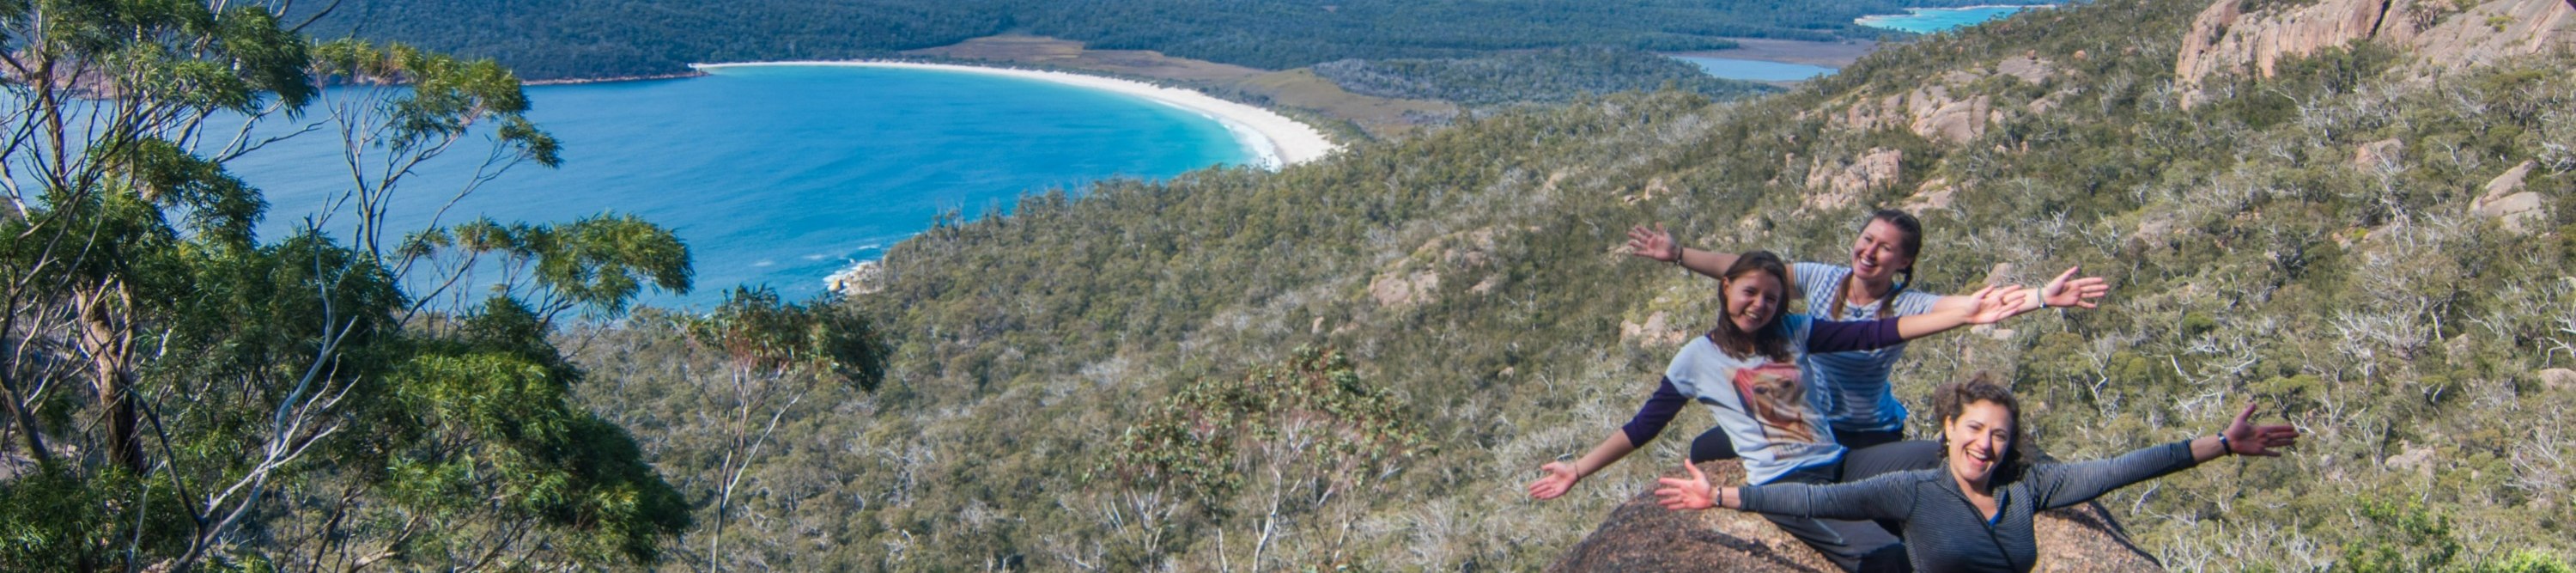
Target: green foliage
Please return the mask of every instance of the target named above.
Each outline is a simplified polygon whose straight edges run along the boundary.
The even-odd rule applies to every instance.
[[[1364,385],[1343,352],[1310,348],[1291,350],[1288,365],[1257,370],[1241,379],[1208,379],[1184,387],[1145,413],[1143,419],[1125,429],[1098,471],[1122,487],[1147,488],[1174,483],[1182,494],[1212,508],[1239,492],[1252,457],[1278,453],[1261,447],[1289,440],[1302,459],[1300,471],[1311,471],[1349,487],[1367,487],[1374,479],[1396,478],[1411,459],[1432,453],[1420,426],[1403,405],[1386,392]]]
[[[874,392],[884,380],[888,350],[868,318],[843,305],[782,303],[773,289],[736,287],[712,314],[689,324],[689,331],[700,344],[719,349],[740,370],[774,375],[792,373],[828,374],[863,392]]]
[[[1715,99],[1734,99],[1779,91],[1764,83],[1714,78],[1687,62],[1639,50],[1602,47],[1569,47],[1543,50],[1446,59],[1340,60],[1313,65],[1313,72],[1353,92],[1380,97],[1448,100],[1471,106],[1489,106],[1522,103],[1563,103],[1583,96],[1670,88],[1693,92]]]
[[[421,231],[405,238],[396,253],[405,257],[426,257],[448,247],[472,257],[493,256],[514,267],[533,268],[530,283],[499,285],[505,292],[526,290],[536,301],[537,312],[549,321],[562,311],[581,306],[602,317],[622,316],[647,284],[665,292],[685,293],[692,288],[690,255],[685,243],[670,231],[631,215],[601,214],[561,225],[517,223],[503,224],[485,217],[443,229]]]
[[[0,221],[0,292],[11,351],[0,359],[0,434],[10,449],[0,492],[0,569],[45,571],[576,568],[651,565],[690,523],[690,504],[648,464],[633,434],[568,400],[583,375],[558,350],[545,314],[580,306],[615,315],[645,286],[682,291],[690,284],[686,249],[669,231],[629,217],[604,216],[557,226],[510,226],[486,243],[536,270],[516,292],[541,302],[533,307],[504,292],[474,312],[438,313],[402,285],[438,281],[410,264],[453,243],[452,235],[425,236],[397,259],[384,258],[373,242],[395,174],[362,179],[359,244],[346,247],[313,227],[265,244],[253,235],[267,204],[224,164],[257,143],[228,140],[237,124],[300,116],[328,81],[403,81],[414,89],[380,108],[334,108],[332,116],[355,135],[351,159],[386,145],[434,156],[483,122],[498,123],[495,155],[553,164],[556,144],[521,115],[528,107],[515,77],[494,63],[346,41],[315,48],[263,6],[144,1],[18,3],[0,7],[0,35],[12,49],[0,123],[14,136],[5,156],[12,209]],[[863,331],[838,345],[865,346]]]
[[[2359,573],[2434,571],[2446,568],[2463,548],[2453,536],[2450,519],[2415,503],[2382,502],[2364,502],[2360,508],[2362,517],[2376,530],[2372,536],[2347,544],[2335,569]]]

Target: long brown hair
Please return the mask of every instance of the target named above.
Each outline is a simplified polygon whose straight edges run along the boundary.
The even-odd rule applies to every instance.
[[[1979,371],[1972,374],[1968,381],[1945,384],[1935,390],[1932,397],[1935,415],[1942,433],[1938,438],[1941,444],[1941,454],[1945,459],[1951,450],[1946,432],[1947,427],[1960,416],[1966,406],[1978,402],[1990,402],[2005,408],[2009,414],[2012,428],[2008,438],[2009,442],[1993,473],[1995,483],[2002,483],[2018,477],[2026,467],[2027,457],[2023,453],[2028,450],[2026,429],[2020,416],[2022,409],[2010,390],[1995,380],[1996,376],[1989,371]]]
[[[1718,323],[1707,335],[1711,342],[1734,358],[1741,359],[1758,354],[1779,362],[1792,361],[1785,326],[1787,289],[1789,284],[1786,266],[1779,257],[1769,251],[1755,251],[1738,257],[1724,274],[1725,279],[1720,286],[1720,313]],[[1783,299],[1768,323],[1749,332],[1739,329],[1727,315],[1728,301],[1731,289],[1726,286],[1742,278],[1753,276],[1759,273],[1768,273],[1783,286]]]
[[[1921,222],[1912,215],[1900,210],[1881,209],[1874,212],[1869,220],[1864,222],[1863,232],[1871,222],[1884,221],[1905,236],[1897,242],[1898,251],[1910,261],[1917,258],[1921,247],[1923,231]],[[1906,267],[1897,271],[1902,277],[1886,295],[1879,297],[1877,317],[1883,319],[1893,316],[1892,302],[1913,283],[1915,263],[1910,262]],[[1856,278],[1855,273],[1846,273],[1834,293],[1825,312],[1832,316],[1840,317],[1843,308],[1846,295]]]

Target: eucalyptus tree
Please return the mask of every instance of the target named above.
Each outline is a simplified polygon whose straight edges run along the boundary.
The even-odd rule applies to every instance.
[[[605,316],[621,313],[648,287],[682,293],[690,288],[686,246],[668,231],[632,217],[607,216],[561,225],[469,225],[388,239],[384,202],[414,166],[481,138],[492,175],[516,163],[556,164],[556,142],[523,116],[528,104],[515,76],[493,63],[348,40],[314,45],[267,5],[181,0],[0,0],[0,180],[9,201],[0,221],[0,384],[8,454],[0,459],[0,570],[354,569],[391,566],[460,570],[573,568],[652,562],[690,520],[686,501],[647,465],[627,432],[565,400],[582,375],[549,340],[556,314],[578,309]],[[274,241],[255,236],[267,208],[260,192],[226,170],[226,162],[324,126],[343,135],[353,176],[353,246],[326,235],[327,214]],[[505,277],[490,297],[439,306],[404,284],[456,285],[466,266],[415,264],[491,256],[533,272]],[[377,91],[311,119],[311,105],[343,93],[325,85],[379,83]]]

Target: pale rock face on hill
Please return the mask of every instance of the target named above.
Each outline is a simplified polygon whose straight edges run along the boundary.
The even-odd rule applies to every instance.
[[[2444,0],[2325,0],[2298,8],[2245,12],[2242,0],[2219,0],[2197,15],[2178,55],[2175,69],[2178,80],[2187,86],[2198,86],[2212,74],[2253,72],[2268,78],[2276,73],[2280,61],[2361,40],[2376,42],[2410,53],[2417,63],[2432,67],[2434,72],[2485,64],[2506,57],[2540,53],[2576,45],[2576,0],[2492,0],[2467,6]]]
[[[1822,157],[1808,168],[1805,184],[1808,188],[1823,192],[1807,195],[1805,202],[1807,207],[1815,209],[1833,209],[1856,204],[1863,192],[1896,182],[1901,172],[1903,154],[1901,150],[1880,148],[1874,148],[1848,162],[1827,163]]]
[[[1628,572],[1632,571],[1685,572],[1838,573],[1840,569],[1757,514],[1720,509],[1678,512],[1659,506],[1648,488],[1612,512],[1604,524],[1547,569],[1551,573]],[[2088,504],[2042,513],[2035,524],[2042,557],[2034,571],[2064,573],[2164,571],[2154,559],[2138,548],[2098,504]],[[1744,476],[1739,463],[1729,460],[1700,464],[1713,483],[1741,484]]]
[[[2542,198],[2537,192],[2523,191],[2526,177],[2537,164],[2531,161],[2525,161],[2488,182],[2484,193],[2472,201],[2472,210],[2482,216],[2497,219],[2503,228],[2513,233],[2524,234],[2533,231],[2530,227],[2545,219],[2546,215],[2542,210]]]

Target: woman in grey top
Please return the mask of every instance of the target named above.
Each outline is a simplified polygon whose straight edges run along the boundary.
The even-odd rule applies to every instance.
[[[2290,425],[2254,426],[2248,421],[2255,409],[2250,403],[2220,434],[2140,449],[2111,459],[2077,463],[2025,465],[2018,405],[2009,391],[1981,376],[1967,383],[1946,385],[1935,392],[1935,412],[1941,423],[1945,468],[1885,474],[1858,482],[1824,485],[1787,483],[1715,489],[1695,466],[1688,466],[1690,478],[1664,478],[1657,494],[1664,506],[1677,510],[1719,506],[1761,513],[1833,519],[1900,521],[1915,571],[2030,571],[2035,565],[2037,551],[2032,519],[2037,512],[2079,504],[2115,489],[2183,469],[2223,455],[2278,456],[2273,449],[2293,445],[2300,432]]]

